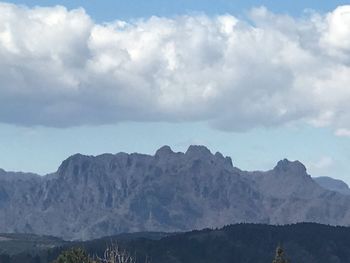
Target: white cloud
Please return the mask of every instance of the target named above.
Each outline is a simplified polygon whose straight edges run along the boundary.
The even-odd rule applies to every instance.
[[[330,13],[326,16],[326,23],[325,28],[326,30],[322,39],[327,45],[328,43],[333,50],[334,54],[339,54],[341,58],[344,54],[341,53],[348,53],[350,50],[350,37],[349,39],[350,33],[350,6],[342,6],[337,8],[334,12]]]
[[[21,125],[67,126],[112,123],[123,121],[206,121],[217,129],[240,130],[263,126],[276,126],[299,122],[303,122],[318,126],[329,126],[335,129],[350,129],[350,33],[350,6],[342,6],[327,14],[310,13],[307,17],[297,19],[289,16],[271,13],[265,7],[251,10],[251,24],[230,15],[211,17],[202,15],[167,18],[153,17],[130,22],[118,21],[106,24],[96,24],[82,9],[68,10],[63,7],[33,8],[0,3],[0,122]]]
[[[334,162],[333,158],[332,158],[328,156],[324,156],[322,157],[318,160],[315,162],[311,163],[311,166],[314,168],[319,169],[323,169],[331,167],[334,163]]]
[[[307,164],[308,169],[310,174],[316,177],[319,176],[332,176],[334,172],[334,169],[335,163],[333,158],[329,156],[323,156],[316,160],[312,161],[308,163]]]
[[[340,129],[338,129],[335,131],[335,135],[341,137],[350,137],[350,129],[346,129],[342,128]]]

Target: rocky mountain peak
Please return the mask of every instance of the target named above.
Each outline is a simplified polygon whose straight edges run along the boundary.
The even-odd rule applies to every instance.
[[[201,145],[190,145],[185,154],[186,156],[194,158],[205,159],[209,157],[212,157],[213,155],[210,150],[206,147]]]
[[[166,156],[170,155],[174,153],[171,148],[170,146],[166,145],[163,146],[156,151],[155,156],[155,157],[159,157]]]
[[[282,159],[284,160],[280,160],[274,168],[273,170],[276,172],[281,173],[291,173],[301,175],[305,175],[306,173],[306,168],[301,162],[297,160],[295,161],[291,161],[287,159]]]
[[[215,155],[216,158],[222,159],[226,158],[219,152],[216,152]]]
[[[90,161],[91,160],[91,156],[88,156],[84,155],[77,153],[79,154],[75,154],[69,157],[65,160],[62,163],[59,167],[57,172],[59,175],[70,174],[77,175],[79,171],[79,167],[81,166],[86,167]]]
[[[215,155],[214,155],[216,159],[221,161],[230,167],[233,167],[233,165],[231,157],[228,156],[224,157],[220,152],[216,152]]]
[[[62,164],[65,162],[79,162],[83,160],[85,160],[91,157],[91,156],[84,155],[79,153],[75,153],[77,154],[72,155],[62,162]]]

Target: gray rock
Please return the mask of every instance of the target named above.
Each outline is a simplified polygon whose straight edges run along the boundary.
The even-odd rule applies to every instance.
[[[283,224],[307,221],[337,225],[350,225],[350,197],[322,188],[308,175],[304,166],[300,162],[280,161],[274,169],[264,172],[246,172],[234,167],[230,158],[219,153],[213,154],[204,146],[192,146],[184,153],[173,152],[167,145],[158,150],[154,156],[134,153],[103,154],[95,157],[76,154],[64,161],[55,173],[41,177],[37,175],[20,173],[11,173],[0,170],[0,232],[16,232],[58,236],[67,239],[80,239],[85,240],[125,232],[148,231],[182,231],[212,227],[220,227],[228,224],[245,222]]]

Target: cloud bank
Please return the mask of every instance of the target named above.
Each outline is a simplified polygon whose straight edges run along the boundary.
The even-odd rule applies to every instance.
[[[331,127],[338,136],[350,136],[350,6],[341,6],[326,14],[310,12],[298,18],[272,13],[263,7],[253,9],[244,21],[229,14],[211,17],[204,15],[187,15],[170,18],[156,17],[131,21],[118,21],[102,24],[95,23],[83,9],[68,10],[64,7],[32,8],[0,2],[0,122],[26,126],[39,125],[59,127],[106,124],[128,121],[163,121],[172,122],[205,121],[215,128],[232,131],[263,127],[279,126],[302,122],[319,127]]]

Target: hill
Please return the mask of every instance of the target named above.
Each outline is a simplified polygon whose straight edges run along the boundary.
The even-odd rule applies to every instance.
[[[233,263],[271,263],[274,256],[276,246],[280,244],[285,248],[287,256],[293,263],[303,262],[312,263],[350,263],[350,227],[335,227],[311,223],[301,223],[296,225],[277,226],[254,224],[240,224],[227,226],[223,228],[214,230],[208,229],[164,236],[153,234],[149,238],[145,233],[132,235],[110,237],[84,242],[71,242],[41,254],[41,256],[27,256],[26,261],[20,261],[24,255],[13,256],[5,261],[0,261],[0,263],[19,263],[28,262],[45,263],[54,258],[63,250],[73,246],[83,247],[91,254],[101,254],[109,243],[116,243],[137,257],[139,263],[143,261],[146,256],[154,263]]]

